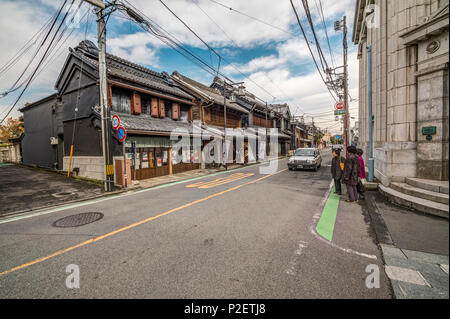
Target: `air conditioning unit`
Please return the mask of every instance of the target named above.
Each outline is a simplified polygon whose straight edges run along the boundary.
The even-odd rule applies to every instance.
[[[50,144],[53,145],[58,145],[58,138],[56,137],[50,137]]]

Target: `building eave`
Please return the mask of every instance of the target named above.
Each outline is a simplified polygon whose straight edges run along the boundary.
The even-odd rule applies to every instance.
[[[411,45],[416,44],[427,39],[433,35],[439,34],[444,32],[448,32],[449,26],[449,13],[447,9],[447,12],[441,15],[430,20],[419,26],[400,35],[404,42],[402,43],[405,45]]]
[[[364,9],[365,11],[364,4],[365,0],[358,0],[356,1],[355,12],[353,30],[352,40],[354,44],[358,44],[360,39],[360,34],[362,30],[363,21],[364,17]]]
[[[37,101],[30,103],[23,107],[18,110],[23,113],[23,112],[28,110],[34,107],[51,100],[54,99],[56,100],[58,93],[54,93],[41,99]]]

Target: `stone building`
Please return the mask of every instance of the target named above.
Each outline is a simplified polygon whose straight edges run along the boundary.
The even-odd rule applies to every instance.
[[[368,53],[367,46],[371,45],[372,55],[372,68],[373,130],[375,177],[380,180],[385,187],[394,182],[404,183],[407,178],[418,178],[434,180],[448,181],[448,131],[448,72],[449,0],[407,0],[397,1],[375,0],[357,0],[353,36],[353,41],[358,47],[359,71],[359,144],[365,151],[366,162],[368,158],[369,127],[368,80]]]

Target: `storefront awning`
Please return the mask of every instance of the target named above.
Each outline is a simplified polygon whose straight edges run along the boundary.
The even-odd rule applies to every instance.
[[[137,148],[152,147],[158,147],[171,148],[178,141],[174,140],[171,140],[170,137],[162,136],[129,136],[126,138],[125,145],[126,147],[130,147],[132,146],[132,142],[135,142]]]

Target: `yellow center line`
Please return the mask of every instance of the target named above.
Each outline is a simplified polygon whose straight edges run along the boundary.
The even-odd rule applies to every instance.
[[[282,170],[262,177],[236,186],[220,192],[216,193],[210,195],[175,208],[143,220],[110,232],[85,241],[78,244],[58,251],[51,254],[47,256],[36,259],[32,261],[10,269],[0,273],[0,277],[13,272],[42,262],[70,251],[87,245],[109,237],[119,233],[133,228],[151,221],[164,216],[210,199],[241,188],[241,187],[255,183],[259,181],[286,171],[287,169]]]
[[[239,173],[235,173],[237,174],[233,174],[227,177],[219,178],[216,179],[211,181],[204,181],[188,185],[186,187],[190,188],[194,188],[202,186],[207,186],[205,185],[213,184],[217,182],[230,180],[234,180],[236,178],[242,178],[240,177],[245,176],[248,174]],[[253,175],[255,174],[250,174]]]
[[[204,189],[211,188],[221,185],[233,182],[244,178],[249,177],[255,175],[252,173],[249,174],[240,176],[233,177],[235,178],[230,178],[222,180],[217,180],[212,182],[212,183],[199,186],[198,188],[200,189]]]

